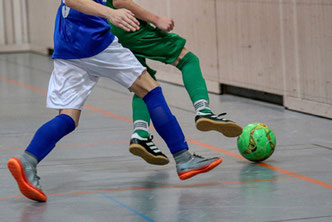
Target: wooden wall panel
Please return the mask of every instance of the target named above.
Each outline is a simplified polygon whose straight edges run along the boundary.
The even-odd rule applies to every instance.
[[[296,0],[290,1],[283,0],[282,3],[284,33],[285,53],[285,92],[284,96],[285,100],[285,106],[291,109],[312,113],[317,115],[328,116],[332,118],[332,2],[327,0]]]
[[[4,19],[5,21],[4,14],[4,4],[3,0],[0,0],[0,45],[4,45],[5,43],[5,26]]]
[[[29,50],[28,39],[27,14],[26,0],[1,0],[0,3],[0,52],[14,51],[19,50]]]
[[[10,45],[15,43],[14,32],[14,23],[13,18],[14,20],[13,12],[13,8],[12,1],[4,0],[4,15],[5,33],[5,43],[6,45]]]
[[[31,47],[34,51],[37,51],[42,53],[46,53],[48,48],[53,48],[53,38],[54,26],[57,10],[60,4],[60,0],[42,0],[44,1],[36,0],[28,0],[27,4],[28,8],[29,24],[29,35]]]
[[[297,0],[296,9],[297,7],[297,16],[298,32],[297,34],[299,54],[300,80],[300,86],[302,87],[301,96],[306,100],[332,104],[332,95],[331,97],[332,90],[332,1],[316,0],[304,1]]]
[[[280,13],[279,2],[275,0],[217,0],[217,16],[218,38],[219,63],[220,67],[219,78],[220,82],[231,85],[264,91],[281,95],[283,94],[282,63]]]
[[[207,84],[210,91],[218,93],[220,92],[218,80],[219,79],[218,68],[217,50],[216,46],[217,42],[216,35],[215,0],[188,0],[184,1],[170,0],[141,0],[137,2],[146,8],[157,14],[172,17],[175,21],[175,27],[174,32],[187,39],[186,48],[187,48],[199,57],[202,70],[204,76],[207,81]],[[157,62],[149,61],[149,64],[159,72],[157,78],[175,83],[182,84],[182,80],[181,73],[174,67],[164,65]]]

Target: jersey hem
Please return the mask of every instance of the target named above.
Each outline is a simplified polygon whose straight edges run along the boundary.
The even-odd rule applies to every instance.
[[[52,59],[63,59],[67,60],[72,59],[82,59],[92,57],[100,53],[106,49],[114,40],[115,39],[115,35],[111,35],[111,39],[108,43],[103,45],[105,47],[101,47],[100,50],[98,50],[92,54],[91,55],[83,56],[62,56],[54,53],[52,56]]]

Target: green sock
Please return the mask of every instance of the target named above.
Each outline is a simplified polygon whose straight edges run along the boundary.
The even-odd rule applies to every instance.
[[[134,128],[134,133],[137,133],[140,137],[147,138],[149,137],[148,129],[150,125],[150,116],[147,108],[146,105],[143,100],[135,94],[133,97],[132,104]]]
[[[205,100],[209,102],[208,92],[204,78],[203,78],[200,66],[198,57],[192,53],[190,52],[189,52],[181,59],[176,67],[183,72],[182,73],[182,74],[184,85],[188,93],[193,104],[194,104],[199,100]],[[204,110],[208,112],[208,109]]]

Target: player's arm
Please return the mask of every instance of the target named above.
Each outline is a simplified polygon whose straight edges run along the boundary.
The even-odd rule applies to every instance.
[[[136,18],[138,18],[147,22],[151,23],[160,29],[168,32],[172,30],[174,26],[174,22],[173,19],[166,17],[161,17],[145,9],[137,4],[131,0],[113,0],[113,3],[114,7],[119,8],[123,8],[127,9],[131,11],[135,14]]]
[[[121,9],[115,10],[98,3],[97,3],[92,0],[66,0],[65,2],[66,6],[67,6],[83,13],[95,16],[103,17],[109,20],[112,24],[121,28],[125,30],[126,31],[135,31],[139,29],[139,23],[132,12],[126,9]]]

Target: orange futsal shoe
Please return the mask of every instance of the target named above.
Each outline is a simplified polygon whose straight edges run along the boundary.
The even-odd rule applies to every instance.
[[[11,173],[15,179],[22,194],[28,198],[35,201],[44,202],[47,200],[47,197],[43,192],[39,183],[39,179],[40,179],[37,175],[36,167],[31,164],[25,157],[23,154],[22,156],[18,157],[19,158],[15,157],[11,158],[8,162],[8,167]]]
[[[190,178],[198,174],[204,173],[209,171],[216,167],[217,166],[222,162],[222,159],[217,157],[211,158],[205,158],[195,154],[193,154],[191,159],[183,163],[180,163],[176,165],[178,175],[181,180],[185,180]]]

